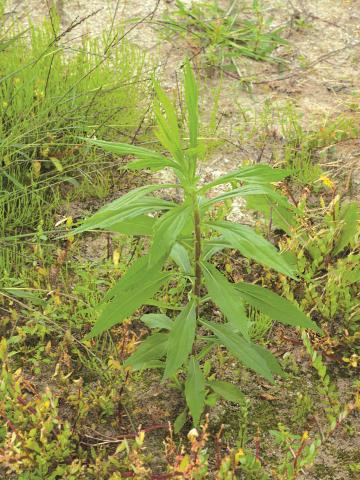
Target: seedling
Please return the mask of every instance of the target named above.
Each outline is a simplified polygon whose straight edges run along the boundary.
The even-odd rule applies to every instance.
[[[137,158],[125,167],[132,170],[158,170],[166,167],[172,169],[179,183],[147,185],[133,190],[102,208],[71,233],[78,233],[97,229],[150,237],[151,244],[148,252],[134,262],[117,284],[106,293],[99,318],[87,337],[95,337],[134,314],[137,309],[151,301],[158,291],[169,282],[186,281],[184,306],[175,318],[162,313],[142,315],[141,319],[154,333],[147,337],[125,363],[136,370],[155,368],[162,370],[164,380],[170,379],[183,390],[194,424],[198,425],[206,404],[211,404],[214,397],[221,396],[230,401],[243,402],[243,395],[235,386],[224,381],[211,379],[202,367],[202,358],[215,347],[225,347],[233,357],[271,382],[283,372],[276,358],[263,347],[251,342],[249,332],[250,322],[247,317],[244,303],[285,324],[319,331],[319,327],[293,304],[269,290],[247,282],[231,283],[211,261],[214,254],[225,249],[235,249],[245,256],[292,278],[297,278],[294,269],[277,249],[248,226],[218,218],[216,213],[217,205],[237,197],[260,196],[275,206],[291,210],[287,199],[276,191],[273,183],[283,179],[288,172],[261,165],[243,167],[204,185],[197,174],[197,167],[203,150],[199,136],[198,93],[196,82],[190,66],[187,62],[184,68],[184,84],[187,119],[188,139],[184,139],[178,123],[176,109],[159,85],[155,82],[156,99],[154,109],[157,122],[157,137],[164,148],[169,152],[168,156],[138,146],[88,139],[89,143],[118,155],[130,155]],[[152,193],[175,188],[182,190],[182,199],[177,202],[162,199]],[[205,306],[210,302],[215,303],[223,315],[222,323],[207,317]],[[187,415],[186,410],[178,418],[176,425],[178,431],[184,423]],[[215,192],[218,185],[231,185],[229,189],[221,193]],[[180,382],[179,371],[186,371],[184,386]]]

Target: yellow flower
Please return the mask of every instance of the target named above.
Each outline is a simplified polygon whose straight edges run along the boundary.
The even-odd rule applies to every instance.
[[[309,439],[309,435],[308,431],[304,431],[304,432],[302,436],[302,442],[304,442]]]
[[[349,364],[351,367],[356,368],[358,365],[359,360],[359,356],[355,353],[351,355],[350,358],[344,357],[343,356],[343,361]]]
[[[244,450],[241,448],[236,452],[235,456],[235,460],[237,463],[240,459],[241,458],[245,456]]]
[[[328,177],[325,175],[321,175],[319,179],[323,184],[325,186],[329,188],[333,189],[335,186],[334,182]]]

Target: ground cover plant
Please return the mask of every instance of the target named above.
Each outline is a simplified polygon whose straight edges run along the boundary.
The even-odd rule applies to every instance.
[[[355,480],[359,471],[358,436],[360,393],[357,371],[359,363],[359,223],[357,166],[359,127],[358,94],[338,84],[325,89],[326,101],[336,99],[336,108],[311,114],[301,101],[320,97],[323,73],[316,79],[316,69],[301,79],[293,76],[274,85],[263,72],[278,76],[278,64],[236,57],[244,72],[250,67],[254,84],[250,92],[231,74],[222,78],[204,75],[203,67],[212,68],[202,53],[190,46],[194,75],[189,64],[183,65],[183,43],[175,53],[179,66],[174,81],[172,69],[157,69],[155,78],[148,78],[149,69],[141,67],[135,84],[123,85],[141,103],[129,106],[137,120],[131,125],[130,110],[117,111],[116,97],[109,106],[105,101],[108,91],[99,91],[88,111],[89,121],[71,111],[53,128],[61,130],[45,158],[40,151],[50,144],[44,136],[23,138],[22,150],[30,156],[20,163],[20,152],[10,147],[16,168],[4,164],[8,151],[1,151],[2,170],[39,194],[4,212],[6,235],[1,237],[0,277],[0,477],[12,480],[166,479]],[[146,30],[164,21],[161,4],[149,13],[135,2],[130,11],[146,20],[133,19],[110,0],[115,11],[95,13],[81,1],[63,3],[58,21],[62,31],[89,15],[77,28],[80,36],[95,31],[101,22],[106,28],[100,54],[123,22],[142,46],[148,41]],[[302,9],[291,16],[282,15],[278,0],[261,5],[260,15],[272,15],[277,25],[285,25],[284,35],[291,42],[294,62],[301,58],[301,41],[312,54],[315,20]],[[30,38],[27,22],[1,34],[0,44],[16,54],[13,40]],[[58,40],[65,70],[84,46],[65,37]],[[124,55],[125,43],[114,44],[107,68],[97,71],[97,81],[112,82],[112,58]],[[172,64],[174,43],[161,42],[161,58]],[[140,50],[126,43],[133,68],[142,57]],[[110,119],[96,132],[99,117],[119,113],[119,125]],[[238,19],[256,17],[250,2],[241,2],[248,10],[240,11]],[[35,112],[29,103],[26,111],[33,111],[31,127],[37,125],[37,114],[45,121],[38,101]],[[333,25],[321,23],[320,46]],[[34,66],[32,71],[42,79],[50,70]],[[41,161],[40,178],[34,178],[34,162]],[[224,11],[234,15],[230,2],[219,2]],[[227,47],[217,46],[218,59],[225,59]],[[49,19],[49,42],[54,38],[48,9],[43,12]],[[339,71],[335,68],[327,73],[331,84]],[[15,12],[5,11],[7,27]],[[27,118],[18,105],[19,124]],[[5,195],[15,186],[8,178]],[[31,28],[42,32],[41,20]],[[53,82],[66,72],[56,70]],[[339,6],[332,4],[327,20]],[[334,21],[344,27],[341,14]]]

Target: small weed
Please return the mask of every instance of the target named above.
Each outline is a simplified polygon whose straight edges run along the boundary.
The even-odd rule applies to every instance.
[[[176,11],[165,14],[162,31],[165,38],[176,36],[183,39],[196,57],[200,53],[206,67],[219,67],[231,72],[238,73],[237,59],[242,56],[258,61],[280,62],[283,60],[271,54],[281,45],[288,44],[281,36],[281,28],[273,28],[273,20],[265,16],[259,2],[254,2],[249,15],[249,11],[244,11],[244,7],[237,5],[237,1],[233,2],[227,11],[221,8],[217,1],[207,2],[193,2],[189,8],[182,1],[176,0]]]

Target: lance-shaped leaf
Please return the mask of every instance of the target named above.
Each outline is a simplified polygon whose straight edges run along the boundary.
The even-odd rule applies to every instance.
[[[150,252],[150,258],[151,262],[156,262],[163,258],[167,258],[178,237],[186,224],[191,213],[190,207],[186,204],[182,204],[172,209],[157,220],[154,226],[154,232],[153,241]]]
[[[180,133],[175,107],[157,82],[155,82],[154,85],[157,99],[154,103],[154,111],[157,122],[157,129],[155,133],[157,137],[162,144],[172,155],[175,161],[180,167],[184,165],[184,157],[181,146]]]
[[[243,282],[235,283],[235,287],[244,300],[251,305],[264,313],[273,319],[288,325],[311,329],[321,333],[321,329],[311,320],[296,306],[286,299],[265,288],[255,285]]]
[[[204,185],[199,191],[204,192],[220,184],[231,183],[237,181],[241,181],[247,183],[263,184],[280,181],[289,175],[289,171],[281,169],[275,169],[270,167],[269,165],[259,164],[260,165],[255,165],[243,167],[236,171],[230,173]]]
[[[204,278],[206,287],[211,298],[221,310],[227,320],[231,323],[232,327],[240,331],[245,338],[248,338],[249,321],[244,310],[243,302],[238,292],[232,284],[212,265],[208,263],[202,262],[202,271]]]
[[[148,327],[153,329],[156,328],[162,329],[171,330],[174,324],[174,321],[170,319],[167,315],[163,314],[154,314],[150,313],[152,314],[145,314],[139,319],[144,323],[148,326]]]
[[[144,256],[132,265],[130,269],[106,295],[105,298],[106,303],[100,316],[88,336],[89,339],[107,330],[116,324],[120,323],[134,313],[138,308],[149,300],[170,277],[171,273],[161,271],[161,264],[149,265],[148,257]]]
[[[88,230],[100,229],[112,231],[112,227],[118,225],[123,222],[125,222],[132,218],[145,214],[163,210],[169,210],[176,205],[172,203],[155,197],[143,197],[143,198],[135,200],[132,204],[120,210],[103,212],[95,215],[84,222],[81,226],[74,230],[75,234]]]
[[[253,345],[255,349],[264,360],[273,374],[280,375],[278,376],[284,377],[286,376],[285,372],[282,369],[280,364],[276,358],[269,350],[262,346],[257,344],[253,344]]]
[[[253,259],[262,264],[286,275],[296,279],[294,269],[288,262],[284,256],[280,254],[274,246],[248,226],[224,221],[216,221],[208,225],[222,234],[221,241],[225,242],[229,248],[234,248],[239,250],[245,257]]]
[[[189,131],[190,139],[190,147],[194,149],[197,147],[198,143],[198,94],[197,87],[193,71],[192,70],[189,61],[186,61],[184,68],[184,76],[185,98],[188,114]]]
[[[244,402],[245,398],[244,394],[234,385],[230,383],[225,381],[214,380],[207,382],[207,385],[216,393],[228,401],[241,404]]]
[[[166,157],[157,152],[141,147],[129,144],[117,142],[112,142],[94,139],[82,138],[83,140],[108,152],[116,154],[122,156],[126,155],[130,155],[140,159],[143,163],[140,168],[150,167],[158,166],[162,165],[162,168],[170,165],[174,163]],[[135,162],[131,163],[133,164],[128,164],[126,168],[133,168]]]
[[[222,202],[235,197],[244,197],[256,195],[265,195],[271,200],[282,206],[286,207],[290,206],[288,200],[282,195],[278,193],[269,185],[246,185],[245,186],[230,190],[216,197],[209,199],[203,203],[202,207],[206,208],[216,203]]]
[[[152,217],[145,215],[140,215],[118,223],[113,224],[107,227],[107,231],[108,230],[112,232],[119,233],[131,236],[150,236],[153,234],[153,230],[155,219]]]
[[[271,382],[273,382],[273,377],[270,368],[262,357],[257,351],[252,344],[248,342],[239,335],[235,334],[233,329],[226,325],[200,320],[200,322],[212,331],[220,341],[229,351],[234,357],[241,361],[244,365],[258,373]]]
[[[193,419],[195,426],[199,425],[200,418],[205,406],[205,379],[200,367],[200,366],[195,357],[192,356],[189,361],[187,377],[185,384],[185,394],[186,400],[188,407]]]
[[[184,363],[192,349],[195,336],[196,321],[195,304],[194,300],[191,300],[188,304],[177,317],[170,332],[167,347],[167,354],[166,365],[164,375],[164,379],[173,376]]]
[[[194,176],[196,171],[196,159],[201,150],[198,145],[198,131],[199,127],[198,110],[198,94],[197,87],[193,71],[192,70],[189,61],[187,60],[184,67],[184,81],[185,99],[188,116],[188,122],[190,142],[190,148],[187,153],[191,163],[191,175]]]
[[[147,337],[140,345],[132,355],[125,361],[124,366],[131,366],[133,370],[141,370],[149,368],[157,368],[163,365],[158,361],[166,354],[166,347],[168,339],[168,334],[162,333],[157,333]]]
[[[130,162],[124,167],[124,169],[131,170],[137,170],[148,169],[154,171],[162,169],[165,167],[169,167],[177,169],[178,165],[170,159],[164,157],[160,159],[137,160]]]
[[[175,434],[178,434],[181,430],[185,424],[187,419],[188,413],[188,411],[186,407],[177,417],[174,423],[174,430]]]
[[[159,198],[145,196],[149,193],[164,188],[173,188],[173,184],[165,184],[161,185],[151,185],[142,187],[135,189],[112,202],[106,205],[93,215],[84,221],[82,225],[73,230],[70,234],[77,234],[86,231],[96,229],[105,229],[124,221],[130,218],[137,217],[145,213],[161,210],[165,210],[176,206],[172,202],[168,202]]]
[[[172,259],[184,273],[188,275],[192,274],[192,269],[190,261],[188,252],[184,246],[179,243],[175,243],[172,248],[170,254],[170,255]]]

